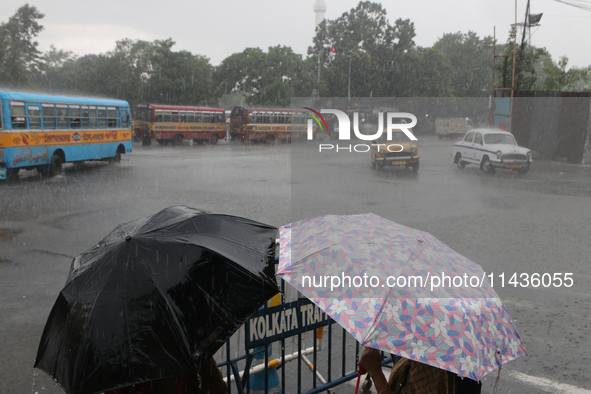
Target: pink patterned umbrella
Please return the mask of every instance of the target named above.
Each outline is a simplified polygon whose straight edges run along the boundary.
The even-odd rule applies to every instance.
[[[428,233],[400,225],[373,214],[346,216],[329,215],[297,222],[280,228],[280,253],[278,275],[310,299],[355,337],[360,344],[450,371],[477,381],[497,367],[527,353],[512,320],[481,267],[453,250]]]

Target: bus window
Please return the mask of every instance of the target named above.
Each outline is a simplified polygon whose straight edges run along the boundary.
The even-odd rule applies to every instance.
[[[203,123],[203,113],[201,112],[195,112],[195,122],[198,123]]]
[[[90,128],[89,121],[89,110],[87,106],[82,106],[81,109],[81,127],[85,129],[86,129]]]
[[[179,111],[179,121],[182,123],[186,123],[187,121],[187,112],[185,111]]]
[[[92,129],[96,129],[97,127],[97,114],[96,107],[94,106],[89,106],[89,120],[90,128]]]
[[[255,113],[251,112],[249,114],[248,123],[256,123]]]
[[[108,107],[107,109],[108,127],[111,128],[116,128],[117,126],[117,111],[115,107]]]
[[[74,129],[78,129],[81,128],[80,110],[80,106],[78,105],[70,105],[69,107],[70,123],[70,128]]]
[[[171,115],[171,111],[163,111],[163,122],[171,122],[172,117]]]
[[[160,123],[164,121],[163,118],[163,111],[159,110],[156,110],[155,113],[155,122]]]
[[[57,124],[59,129],[67,129],[69,128],[69,124],[68,109],[66,105],[56,105],[56,112]]]
[[[175,123],[178,123],[179,121],[179,115],[178,111],[173,111],[171,114],[171,121]]]
[[[127,110],[128,109],[121,109],[120,111],[121,127],[124,128],[128,128],[129,126],[129,114]]]
[[[195,113],[192,111],[188,111],[186,117],[187,115],[186,121],[189,123],[194,123],[195,121]]]
[[[217,112],[217,118],[216,123],[225,123],[225,113],[219,112]]]
[[[41,129],[41,120],[40,107],[36,105],[27,105],[28,114],[29,126],[30,129]]]
[[[286,113],[285,116],[285,124],[291,124],[292,121],[291,118],[292,115],[290,113]]]
[[[25,104],[22,102],[11,102],[10,107],[12,127],[14,129],[22,129],[26,128],[26,121]]]
[[[42,105],[43,127],[45,129],[55,129],[56,127],[55,108],[54,104],[44,104]]]
[[[203,112],[203,123],[211,123],[210,114],[209,112]]]
[[[107,111],[106,107],[98,107],[98,116],[97,114],[98,122],[98,128],[106,128],[107,126]]]

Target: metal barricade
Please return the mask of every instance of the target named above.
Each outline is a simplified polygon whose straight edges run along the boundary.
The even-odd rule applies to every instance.
[[[286,292],[286,284],[281,280],[280,302],[276,305],[268,305],[251,316],[237,333],[230,339],[216,356],[218,363],[228,387],[228,393],[279,393],[277,387],[269,387],[269,377],[277,371],[281,393],[297,393],[314,394],[324,392],[332,393],[331,389],[356,378],[360,347],[358,342],[313,303],[305,298],[299,298],[294,289],[290,297]],[[258,373],[263,373],[264,387],[250,388],[251,377]],[[279,347],[279,355],[270,359],[269,349],[274,345]],[[257,357],[264,361],[257,365],[252,365]],[[306,346],[306,339],[311,337],[312,341],[311,346]],[[391,362],[392,358],[384,358],[385,365]],[[244,350],[243,354],[237,355],[242,345]],[[234,350],[235,357],[231,358]]]

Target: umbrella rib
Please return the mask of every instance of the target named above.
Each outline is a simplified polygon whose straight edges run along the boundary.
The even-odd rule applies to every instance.
[[[255,248],[250,245],[246,245],[235,240],[226,237],[210,234],[206,234],[199,232],[199,230],[196,223],[192,219],[191,222],[193,225],[196,231],[202,236],[209,236],[213,238],[216,238],[224,240],[234,244],[236,244],[246,248],[254,252],[258,252]],[[216,252],[221,254],[220,252],[216,251]]]
[[[93,301],[92,304],[92,310],[94,310],[94,306],[95,306],[98,299],[101,294],[101,291],[97,291]],[[86,343],[89,342],[90,334],[91,330],[87,329],[84,333],[84,340],[82,340]],[[108,283],[110,277],[113,273],[115,270],[111,268],[108,273],[105,274],[107,277],[103,283],[103,284]],[[84,358],[82,362],[83,366],[78,369],[85,371],[87,370],[86,367],[87,362],[88,364],[88,359]],[[88,327],[91,327],[90,321],[91,321],[94,315],[90,315],[89,319],[88,320]]]
[[[170,304],[168,297],[163,293],[159,286],[155,283],[151,277],[149,277],[150,282],[151,282],[162,298],[165,302],[167,309],[177,325],[177,327],[181,327],[180,323],[176,314],[175,312],[174,314],[174,309]],[[189,342],[183,330],[179,330],[180,333],[187,349],[189,348]]]
[[[376,314],[374,320],[372,323],[371,328],[364,337],[361,344],[363,347],[367,343],[367,339],[370,338],[374,331],[376,331],[377,327],[378,320],[381,314],[385,307],[388,298],[387,294],[382,300],[381,307],[380,305],[380,309]]]

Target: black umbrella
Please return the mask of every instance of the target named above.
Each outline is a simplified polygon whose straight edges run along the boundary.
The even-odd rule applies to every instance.
[[[47,372],[67,393],[90,394],[166,377],[194,374],[243,323],[248,317],[278,291],[274,273],[274,260],[276,228],[244,218],[205,212],[182,206],[174,206],[149,217],[120,225],[98,244],[74,259],[65,287],[60,293],[47,321],[39,346],[35,367]]]

